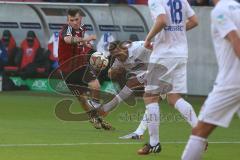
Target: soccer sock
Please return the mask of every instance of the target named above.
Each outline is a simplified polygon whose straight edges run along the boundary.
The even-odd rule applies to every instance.
[[[147,128],[147,110],[145,110],[145,112],[143,116],[143,120],[142,118],[141,122],[138,127],[134,133],[138,134],[139,135],[143,135],[145,131]]]
[[[157,103],[151,103],[146,106],[147,112],[147,126],[149,131],[150,141],[150,145],[152,146],[156,146],[159,142],[159,127],[160,121],[159,104]]]
[[[186,146],[184,151],[182,155],[182,160],[201,160],[202,155],[205,149],[207,142],[208,141],[204,138],[192,135],[191,135]]]
[[[196,114],[191,104],[190,104],[182,98],[180,98],[175,104],[175,108],[179,111],[184,118],[192,127],[192,128],[196,126],[198,121]]]
[[[105,112],[109,112],[111,110],[121,102],[130,96],[133,92],[129,87],[125,86],[124,87],[111,101],[106,104],[102,105],[104,106],[102,107]]]

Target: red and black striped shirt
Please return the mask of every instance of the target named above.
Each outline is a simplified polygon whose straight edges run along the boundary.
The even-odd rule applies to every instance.
[[[78,31],[75,31],[71,26],[67,25],[65,25],[60,32],[59,37],[58,57],[60,66],[60,68],[63,72],[68,73],[78,68],[87,64],[88,64],[88,53],[93,49],[82,45],[74,44],[69,44],[65,43],[64,38],[64,37],[69,36],[77,37],[81,37],[83,38],[86,31],[86,29],[84,25],[81,25],[81,26]]]

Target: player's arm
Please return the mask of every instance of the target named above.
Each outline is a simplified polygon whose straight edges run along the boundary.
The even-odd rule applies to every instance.
[[[70,36],[72,35],[68,35],[64,37],[64,39],[65,43],[70,44],[75,44],[84,43],[84,44],[90,41],[95,40],[96,40],[96,35],[91,35],[85,38]]]
[[[232,45],[235,52],[239,59],[240,57],[240,38],[236,30],[232,30],[234,31],[231,31],[227,34],[225,38],[230,41],[231,45]]]
[[[187,31],[192,29],[196,27],[197,25],[198,27],[198,20],[196,15],[194,11],[190,5],[189,5],[188,1],[185,0],[186,10],[186,15],[188,18],[186,24],[186,29]]]
[[[233,22],[231,17],[226,10],[216,10],[211,14],[212,22],[214,26],[220,35],[222,39],[223,38],[224,38],[230,42],[237,56],[240,58],[240,37],[239,32],[240,32],[234,22]]]
[[[187,31],[192,29],[196,27],[197,25],[198,27],[198,20],[196,15],[191,16],[190,19],[189,17],[187,22],[186,25],[186,29]]]
[[[166,28],[167,22],[166,14],[159,14],[161,15],[157,16],[156,20],[153,26],[147,36],[145,40],[145,47],[149,49],[151,49],[150,45],[151,43],[151,41],[155,35],[159,33],[165,26]]]

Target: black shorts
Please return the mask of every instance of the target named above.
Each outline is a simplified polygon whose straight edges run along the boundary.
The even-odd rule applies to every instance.
[[[81,93],[84,92],[85,88],[89,85],[87,84],[92,81],[97,79],[95,72],[90,65],[88,65],[83,67],[82,67],[72,72],[67,75],[65,75],[65,80],[66,84],[71,91],[76,90],[77,90]]]

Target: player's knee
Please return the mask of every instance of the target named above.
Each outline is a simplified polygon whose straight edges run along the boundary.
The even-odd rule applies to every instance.
[[[168,104],[172,107],[174,107],[176,103],[181,97],[179,94],[168,94],[167,98]]]
[[[193,127],[195,128],[192,128],[192,135],[198,135],[200,131],[197,127]]]
[[[192,129],[192,135],[200,137],[207,137],[207,136],[202,128],[196,127]]]
[[[198,136],[200,137],[207,138],[209,136],[216,126],[209,124],[201,122],[198,122],[197,126],[192,129],[192,135]]]

